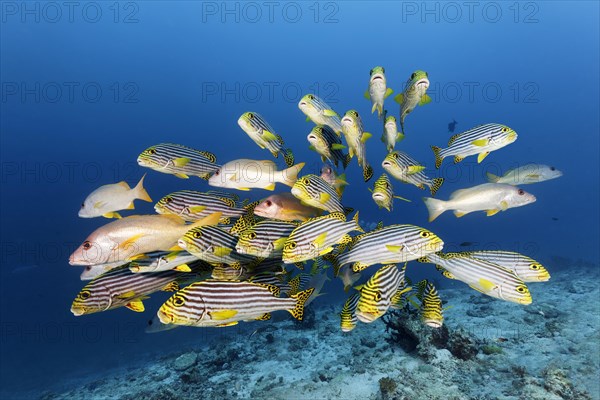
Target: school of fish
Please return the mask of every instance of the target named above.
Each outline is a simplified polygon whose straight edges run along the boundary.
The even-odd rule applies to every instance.
[[[431,263],[447,279],[458,280],[484,295],[523,306],[534,302],[526,283],[548,281],[551,275],[539,262],[523,254],[504,249],[444,252],[444,240],[426,227],[400,223],[363,230],[358,211],[344,205],[342,198],[347,182],[345,172],[355,156],[366,183],[376,172],[367,159],[367,143],[372,134],[364,130],[363,117],[354,108],[341,115],[315,94],[305,94],[297,105],[314,127],[307,129],[308,148],[316,153],[324,164],[320,175],[301,172],[309,159],[296,163],[296,155],[285,144],[283,135],[275,131],[263,115],[253,111],[243,113],[236,122],[249,139],[286,165],[281,169],[274,160],[234,159],[219,163],[216,154],[175,143],[158,143],[143,150],[137,159],[139,166],[184,179],[201,177],[212,190],[184,190],[163,194],[154,207],[156,214],[120,216],[124,210],[134,210],[134,199],[153,202],[144,186],[145,173],[133,189],[124,181],[101,186],[88,195],[79,208],[80,218],[116,218],[91,232],[69,258],[69,264],[82,267],[81,280],[88,281],[72,303],[71,312],[78,316],[124,307],[136,312],[145,312],[144,300],[158,291],[174,293],[154,312],[148,332],[166,331],[178,326],[227,327],[243,321],[267,321],[273,312],[286,311],[301,321],[305,306],[321,295],[329,274],[341,280],[349,297],[340,309],[340,327],[343,332],[352,331],[359,323],[373,323],[391,310],[417,309],[423,324],[437,330],[443,325],[445,306],[433,281],[423,280],[414,285],[406,275],[408,262]],[[412,201],[394,194],[392,179],[431,191],[432,197],[423,198],[431,222],[450,209],[457,218],[479,210],[488,216],[536,202],[536,197],[518,186],[558,178],[563,173],[552,166],[531,163],[513,168],[501,176],[487,171],[488,183],[456,190],[445,201],[433,198],[444,182],[444,177],[425,174],[426,165],[394,147],[406,137],[406,116],[432,101],[427,93],[430,83],[427,71],[414,71],[394,99],[400,104],[397,116],[389,115],[384,102],[392,93],[383,66],[373,67],[364,96],[371,102],[371,111],[382,123],[381,140],[387,153],[381,162],[382,173],[368,189],[377,208],[394,211],[394,200]],[[480,164],[492,152],[516,142],[518,134],[505,124],[484,123],[450,137],[446,148],[432,146],[436,171],[449,156],[457,163],[474,154]],[[279,191],[257,201],[242,199],[233,191],[275,190]],[[364,283],[354,286],[367,273]]]

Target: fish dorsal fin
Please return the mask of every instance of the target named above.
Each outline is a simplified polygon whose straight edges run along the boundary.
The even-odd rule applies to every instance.
[[[118,185],[123,188],[129,190],[131,189],[129,185],[124,181],[122,181],[117,184]]]
[[[217,159],[215,155],[212,153],[205,151],[198,151],[198,153],[199,153],[203,156],[210,160],[212,163],[216,162]]]
[[[225,203],[230,207],[234,208],[235,206],[236,205],[234,200],[229,198],[219,197],[218,198]]]
[[[275,297],[279,297],[281,292],[280,288],[274,285],[265,283],[254,283],[255,285],[263,287],[271,292]]]
[[[456,134],[452,136],[451,136],[448,142],[448,146],[451,146],[461,134]]]

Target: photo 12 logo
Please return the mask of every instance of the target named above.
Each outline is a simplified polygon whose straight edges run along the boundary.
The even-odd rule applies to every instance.
[[[42,82],[38,81],[32,82],[3,81],[1,84],[1,103],[11,102],[30,103],[98,103],[104,100],[115,103],[138,103],[139,87],[137,83],[132,81],[103,83],[92,81],[83,82],[71,81],[66,81],[60,82],[54,81]]]
[[[339,5],[337,2],[290,2],[268,1],[263,2],[245,1],[230,1],[226,2],[206,1],[202,1],[202,23],[218,22],[223,23],[268,23],[270,24],[279,22],[290,23],[298,23],[304,20],[316,23],[322,23],[327,24],[338,23]]]
[[[137,2],[104,2],[54,1],[2,1],[0,7],[2,23],[45,23],[49,24],[82,22],[87,23],[98,23],[102,21],[108,21],[114,23],[134,24],[139,22],[139,6]]]
[[[490,1],[486,2],[474,1],[465,1],[461,2],[451,1],[424,1],[420,2],[412,1],[403,1],[401,7],[402,23],[412,22],[429,23],[475,23],[479,22],[490,23],[510,22],[515,23],[533,24],[539,22],[538,16],[540,9],[538,2],[498,2]]]
[[[339,90],[339,85],[334,82],[314,82],[310,84],[303,84],[291,81],[285,82],[267,81],[269,82],[217,82],[213,81],[211,82],[202,82],[201,89],[201,101],[204,103],[218,101],[222,103],[238,103],[242,102],[247,103],[256,103],[260,102],[277,103],[282,101],[288,103],[298,103],[303,96],[308,93],[312,93],[323,99],[326,103],[335,103],[339,102],[338,96]]]

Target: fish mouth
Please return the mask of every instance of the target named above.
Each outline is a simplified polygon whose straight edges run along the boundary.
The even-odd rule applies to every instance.
[[[174,320],[173,316],[170,314],[164,311],[159,309],[157,313],[157,315],[161,323],[166,324],[171,324]]]
[[[528,297],[522,297],[517,299],[517,301],[519,304],[528,305],[532,303],[532,299],[531,296],[526,296]]]
[[[72,312],[74,316],[80,316],[85,314],[85,308],[81,307],[77,307],[73,306],[71,308],[71,312]]]
[[[433,328],[441,328],[442,326],[442,322],[435,320],[423,320],[424,324]]]
[[[307,106],[307,102],[305,101],[300,101],[299,103],[299,107],[305,107]]]
[[[372,75],[371,82],[379,81],[383,81],[384,79],[383,75],[379,74],[375,74],[373,77]]]
[[[301,197],[303,193],[302,190],[297,187],[292,187],[291,192],[291,194],[295,196],[296,198],[300,199],[300,195]]]
[[[415,83],[415,86],[425,86],[423,87],[428,88],[430,84],[429,80],[427,78],[423,78],[419,80]]]
[[[342,124],[346,123],[347,124],[351,124],[353,122],[352,118],[346,116],[342,118],[341,121]]]
[[[183,249],[186,249],[187,248],[187,244],[184,240],[180,239],[179,239],[177,243],[179,244],[177,245]]]

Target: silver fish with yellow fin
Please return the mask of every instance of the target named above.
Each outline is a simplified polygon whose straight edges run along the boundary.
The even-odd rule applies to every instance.
[[[134,209],[134,200],[138,199],[149,202],[153,202],[143,186],[145,174],[133,189],[124,181],[114,184],[103,185],[95,190],[86,197],[79,211],[78,216],[82,218],[92,218],[102,216],[106,218],[121,218],[121,216],[117,211],[128,209]]]
[[[69,264],[74,265],[93,265],[133,259],[138,256],[148,252],[160,250],[165,251],[181,250],[177,245],[177,240],[190,229],[207,225],[216,225],[220,218],[220,213],[215,213],[187,226],[182,218],[172,215],[151,215],[129,216],[109,223],[97,229],[91,234],[86,239],[69,257]]]
[[[377,66],[370,70],[369,86],[364,96],[372,102],[372,109],[371,114],[378,110],[378,118],[381,118],[384,111],[383,107],[384,105],[384,100],[392,94],[393,90],[387,87],[384,67]]]
[[[387,116],[387,111],[385,111],[383,134],[382,135],[381,140],[385,145],[388,153],[393,151],[395,147],[396,142],[400,141],[404,139],[404,134],[398,131],[397,126],[396,118],[393,116]]]
[[[253,188],[258,188],[268,190],[274,190],[277,182],[291,187],[295,183],[299,171],[304,167],[305,163],[300,163],[283,170],[278,170],[276,165],[273,161],[269,160],[236,159],[226,163],[216,170],[208,180],[209,185],[214,187],[227,188],[248,191]]]

